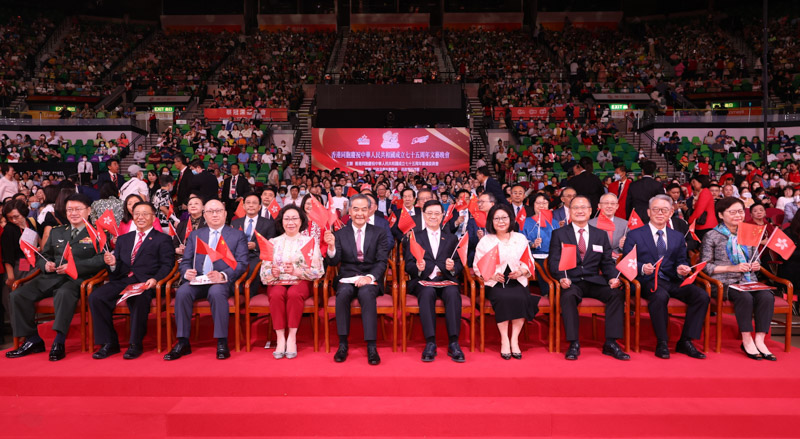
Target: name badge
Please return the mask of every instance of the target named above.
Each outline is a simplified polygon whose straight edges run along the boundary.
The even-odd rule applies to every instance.
[[[592,249],[594,252],[598,252],[602,253],[603,251],[603,247],[600,245],[594,245],[593,244]]]

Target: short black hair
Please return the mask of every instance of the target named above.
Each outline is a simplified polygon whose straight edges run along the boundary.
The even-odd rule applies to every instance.
[[[644,175],[648,175],[652,176],[655,172],[657,165],[654,161],[648,160],[646,160],[641,166],[642,172]]]
[[[716,202],[715,207],[715,212],[720,222],[722,219],[721,214],[732,206],[737,203],[741,205],[744,210],[745,206],[744,203],[741,199],[734,197],[724,197]]]
[[[273,195],[274,197],[277,193],[277,189],[272,185],[269,185],[265,186],[261,193],[263,194],[263,192],[270,191],[274,194]]]
[[[25,201],[18,199],[12,199],[2,205],[2,215],[8,219],[7,217],[13,210],[17,210],[23,217],[27,218],[29,211],[27,204]]]
[[[496,234],[496,230],[494,227],[493,220],[495,216],[498,211],[503,211],[507,213],[509,218],[509,227],[508,232],[513,231],[513,220],[515,217],[514,213],[510,205],[506,204],[495,204],[489,211],[487,215],[486,225],[486,229],[487,233],[492,234]]]
[[[276,231],[277,235],[281,235],[285,233],[285,231],[283,228],[282,223],[284,215],[287,211],[292,210],[296,211],[301,220],[301,225],[299,229],[299,233],[307,229],[308,223],[308,218],[304,211],[298,206],[293,203],[289,203],[280,210],[276,218],[275,223]]]
[[[401,199],[407,191],[411,191],[412,195],[414,195],[414,198],[416,198],[416,193],[412,188],[408,187],[405,187],[401,192]]]
[[[444,213],[444,210],[442,205],[439,201],[435,200],[428,200],[423,206],[422,211],[425,212],[429,207],[436,206],[440,207]]]
[[[156,213],[156,209],[154,205],[151,203],[147,201],[140,201],[142,202],[138,202],[134,205],[132,210],[134,210],[138,207],[143,205],[146,206],[150,207],[150,208],[154,214]]]
[[[671,183],[666,187],[666,191],[668,192],[675,188],[681,189],[681,187],[679,184],[675,183]]]
[[[487,166],[482,166],[476,169],[477,173],[481,174],[487,177],[491,176],[490,175],[490,172]]]
[[[92,202],[90,198],[86,195],[81,193],[75,193],[66,198],[66,202],[73,201],[79,202],[83,204],[87,207],[91,207]]]
[[[593,160],[588,156],[583,156],[578,162],[578,163],[583,169],[589,171],[590,173],[593,169]]]
[[[261,202],[260,197],[257,193],[253,192],[248,192],[250,193],[245,194],[242,199],[244,201],[246,201],[246,199],[252,196],[256,197],[258,199],[259,205]]]
[[[159,184],[162,186],[166,186],[174,182],[174,179],[171,174],[163,174],[159,176]]]

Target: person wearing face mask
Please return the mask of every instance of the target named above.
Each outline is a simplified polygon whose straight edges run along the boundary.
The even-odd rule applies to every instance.
[[[788,186],[784,187],[782,191],[783,195],[777,199],[776,203],[775,208],[779,209],[783,211],[785,207],[788,203],[794,202],[794,189]]]
[[[93,173],[93,168],[92,164],[88,161],[88,157],[86,155],[82,155],[81,160],[78,164],[78,170],[79,180],[81,185],[87,185],[91,184]]]
[[[741,192],[740,197],[740,198],[744,204],[746,209],[748,209],[753,205],[754,201],[752,195],[749,190],[746,189]]]
[[[630,185],[630,181],[627,177],[627,170],[626,165],[622,164],[616,167],[614,175],[614,182],[611,183],[608,188],[608,192],[616,195],[618,199],[618,207],[616,211],[615,216],[623,219],[627,219],[626,203],[628,195],[628,190]]]

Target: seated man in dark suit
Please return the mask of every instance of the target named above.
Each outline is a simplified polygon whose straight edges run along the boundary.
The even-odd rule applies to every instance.
[[[377,198],[375,194],[371,192],[365,192],[364,195],[368,196],[372,203],[370,210],[370,215],[368,221],[369,224],[383,228],[386,233],[386,239],[390,252],[394,247],[395,241],[391,231],[391,227],[387,219],[383,217],[382,213],[377,210]]]
[[[579,333],[579,316],[577,308],[583,297],[595,298],[605,303],[606,309],[605,333],[606,339],[602,352],[619,360],[629,360],[630,356],[621,350],[616,340],[623,337],[624,298],[615,263],[611,255],[611,246],[606,232],[588,225],[588,221],[592,209],[590,200],[584,196],[577,196],[570,202],[571,226],[561,227],[553,231],[549,254],[550,273],[559,281],[562,289],[560,301],[561,311],[564,322],[566,337],[570,344],[565,356],[566,360],[576,360],[580,354]],[[576,267],[565,272],[558,269],[562,254],[562,244],[571,244],[577,246]]]
[[[362,194],[351,196],[349,214],[352,222],[336,232],[326,231],[324,237],[328,247],[325,259],[328,266],[340,265],[338,274],[333,283],[336,294],[336,317],[339,346],[334,357],[335,362],[344,362],[348,354],[348,338],[350,326],[350,313],[352,300],[357,297],[362,310],[362,318],[365,339],[368,349],[368,363],[375,366],[381,362],[376,348],[377,330],[377,297],[383,294],[384,279],[389,253],[385,232],[382,228],[368,224],[369,211],[371,207],[371,200]],[[351,282],[341,282],[346,279]]]
[[[102,359],[120,352],[119,340],[113,324],[113,311],[120,296],[125,288],[132,284],[145,283],[146,290],[140,295],[127,298],[126,302],[131,314],[130,345],[123,358],[134,359],[143,353],[143,339],[146,333],[149,311],[156,284],[170,273],[175,261],[172,241],[168,235],[154,230],[155,209],[150,202],[138,202],[133,209],[133,220],[137,229],[119,237],[114,252],[105,252],[104,259],[109,271],[109,282],[95,290],[89,297],[89,304],[94,324],[94,344],[102,345],[100,349],[92,355],[94,359]]]
[[[668,342],[668,327],[669,317],[667,308],[670,297],[675,297],[688,305],[682,336],[676,345],[676,351],[701,360],[705,355],[696,349],[691,341],[700,338],[710,299],[707,293],[699,287],[692,284],[681,287],[682,277],[691,274],[683,233],[667,226],[673,210],[672,199],[666,195],[656,195],[650,201],[648,226],[629,231],[623,250],[626,255],[636,244],[639,278],[641,285],[643,298],[648,301],[648,307],[657,341],[655,355],[666,360],[670,357]],[[663,257],[658,273],[657,289],[655,275],[655,264]]]
[[[207,227],[192,232],[187,240],[183,258],[179,267],[182,278],[188,281],[179,287],[175,295],[175,317],[178,339],[171,351],[163,357],[168,361],[178,359],[191,353],[189,341],[192,316],[193,301],[206,298],[210,304],[214,326],[214,336],[217,340],[217,359],[226,359],[231,357],[227,342],[229,315],[228,299],[232,292],[235,281],[247,270],[248,263],[247,242],[243,232],[225,225],[226,213],[223,202],[213,199],[206,203],[204,214]],[[223,238],[235,260],[235,268],[221,259],[214,261],[208,255],[196,254],[196,240],[201,240],[213,249],[221,250],[219,243]],[[213,283],[204,285],[190,285],[198,275],[205,275]]]
[[[424,223],[418,196],[412,188],[405,188],[401,194],[403,204],[402,208],[398,209],[393,206],[393,210],[395,215],[396,220],[395,224],[392,228],[392,232],[395,241],[399,241],[403,238],[404,234],[399,228],[400,220],[403,209],[407,212],[415,222],[414,228],[415,230],[420,229]],[[432,193],[428,190],[423,190],[419,196],[425,201],[426,201],[432,198]]]
[[[577,194],[574,188],[570,187],[566,187],[561,190],[560,198],[563,204],[558,208],[553,211],[553,221],[558,223],[558,227],[563,227],[571,220],[569,206],[572,200]]]
[[[253,271],[260,260],[260,253],[255,232],[257,232],[267,239],[275,238],[276,233],[274,221],[270,218],[260,216],[261,199],[256,193],[249,193],[244,196],[244,201],[243,205],[245,210],[246,216],[242,218],[237,218],[231,222],[231,227],[238,230],[242,230],[245,234],[247,239],[248,257],[248,277]]]
[[[425,220],[425,230],[414,233],[416,240],[425,252],[423,260],[417,260],[410,250],[409,239],[404,244],[405,271],[409,274],[408,291],[419,299],[420,317],[426,342],[426,346],[422,354],[422,362],[432,362],[437,354],[435,335],[436,320],[435,303],[438,297],[444,301],[446,325],[449,339],[448,354],[454,362],[465,362],[465,357],[458,343],[461,320],[461,297],[458,285],[451,285],[439,287],[421,285],[419,281],[446,281],[459,282],[463,268],[460,258],[452,258],[459,239],[446,230],[441,230],[441,223],[444,213],[441,205],[438,201],[430,200],[423,207],[423,216]]]

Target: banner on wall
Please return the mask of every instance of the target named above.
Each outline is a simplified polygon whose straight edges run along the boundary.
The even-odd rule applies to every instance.
[[[532,119],[548,119],[550,107],[513,107],[509,108],[501,107],[494,107],[494,116],[495,120],[499,120],[505,116],[506,110],[511,111],[511,120]],[[556,119],[564,119],[566,114],[563,106],[556,106],[555,111],[555,115]],[[579,108],[574,108],[574,116],[577,118],[580,112]]]
[[[240,118],[251,119],[255,109],[251,108],[206,108],[204,111],[204,117],[209,120],[214,121],[218,121],[224,119],[238,119]],[[263,121],[288,121],[288,109],[284,108],[265,108],[259,110]]]
[[[467,128],[447,128],[443,129],[421,128],[396,129],[392,128],[314,128],[312,132],[312,168],[326,170],[337,168],[348,172],[353,171],[362,172],[367,169],[395,171],[419,171],[424,168],[431,172],[469,171],[469,133]]]

